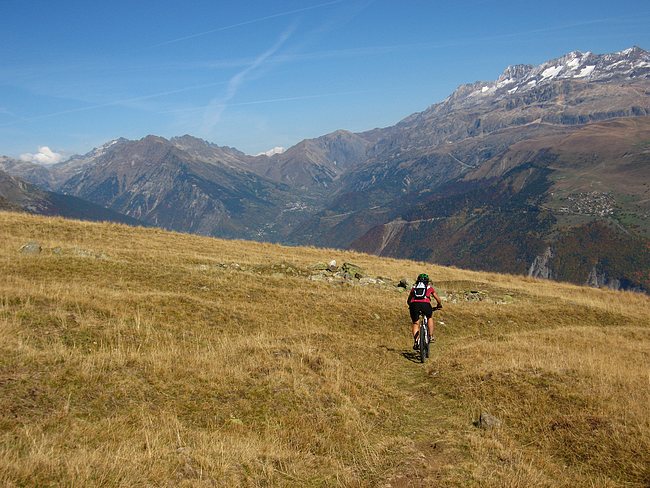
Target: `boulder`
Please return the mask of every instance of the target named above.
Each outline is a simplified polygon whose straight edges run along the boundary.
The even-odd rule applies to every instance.
[[[397,285],[397,287],[406,289],[410,288],[411,285],[409,280],[406,278],[402,278]]]
[[[362,268],[354,264],[346,262],[342,265],[341,269],[344,274],[348,274],[357,279],[363,278],[365,273]]]
[[[501,427],[502,421],[498,418],[486,412],[481,412],[478,422],[478,427],[482,429],[489,430],[499,428]]]
[[[34,255],[38,254],[42,251],[42,247],[39,243],[34,241],[31,241],[27,243],[20,247],[19,252],[23,253],[24,254]]]
[[[323,271],[328,270],[328,266],[327,264],[322,262],[317,262],[319,263],[315,263],[309,266],[309,269],[316,271]]]

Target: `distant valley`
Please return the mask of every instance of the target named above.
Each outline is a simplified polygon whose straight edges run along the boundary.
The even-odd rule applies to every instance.
[[[92,203],[80,218],[129,221],[205,235],[354,249],[384,256],[402,257],[475,269],[515,273],[619,289],[650,291],[650,54],[639,47],[604,55],[574,52],[538,66],[520,65],[508,67],[497,80],[463,85],[446,99],[389,127],[357,133],[342,130],[300,143],[279,154],[252,156],[187,135],[168,139],[151,135],[137,141],[119,139],[53,166],[46,166],[0,157],[0,207],[40,213],[57,213],[57,205],[28,203],[24,192],[61,199],[74,197]]]

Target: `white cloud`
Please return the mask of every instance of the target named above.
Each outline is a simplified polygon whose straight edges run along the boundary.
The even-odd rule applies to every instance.
[[[63,155],[53,152],[49,147],[45,146],[38,147],[38,153],[33,154],[31,153],[25,153],[19,156],[22,161],[44,164],[54,164],[59,162],[63,159]]]

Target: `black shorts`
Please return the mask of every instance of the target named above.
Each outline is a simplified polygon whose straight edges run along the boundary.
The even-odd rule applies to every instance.
[[[431,303],[425,302],[413,302],[409,304],[409,308],[411,319],[413,323],[417,322],[419,318],[420,312],[424,313],[427,319],[431,317],[433,313],[433,309]]]

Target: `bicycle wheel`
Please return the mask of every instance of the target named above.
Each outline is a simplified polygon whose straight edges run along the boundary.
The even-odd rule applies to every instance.
[[[425,323],[423,328],[425,331],[425,350],[426,358],[429,358],[430,338],[429,332],[428,329],[427,321],[425,319]]]
[[[419,340],[419,350],[421,363],[424,363],[428,355],[428,334],[426,328],[426,319],[420,319]]]

